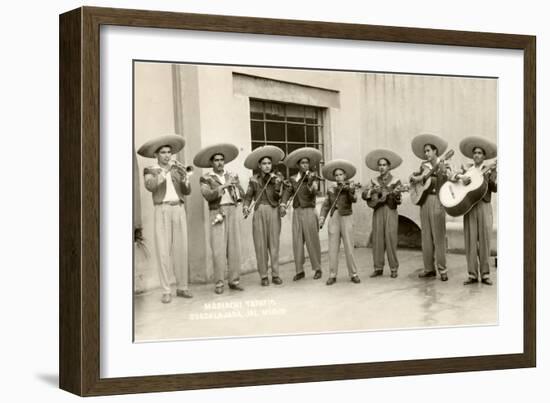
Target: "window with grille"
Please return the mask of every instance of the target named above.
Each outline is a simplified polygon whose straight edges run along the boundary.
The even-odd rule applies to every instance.
[[[252,149],[265,145],[274,145],[282,149],[286,155],[299,148],[306,147],[313,147],[319,149],[323,156],[318,170],[319,174],[324,161],[323,122],[323,108],[319,108],[310,106],[266,101],[251,99],[250,104],[251,134]],[[298,172],[298,168],[288,168],[280,162],[275,168],[288,178]],[[324,182],[321,180],[321,191],[324,195]]]

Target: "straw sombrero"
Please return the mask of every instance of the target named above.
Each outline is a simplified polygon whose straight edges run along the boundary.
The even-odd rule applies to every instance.
[[[323,166],[322,170],[322,174],[325,179],[332,181],[336,181],[334,177],[334,171],[337,169],[342,169],[346,174],[346,180],[350,180],[356,173],[356,169],[354,165],[350,162],[346,160],[342,159],[336,159],[331,161],[330,161]]]
[[[196,155],[193,160],[193,164],[198,167],[203,168],[207,168],[211,167],[211,160],[214,155],[221,154],[224,156],[224,160],[226,164],[232,161],[237,157],[239,153],[238,149],[235,145],[227,143],[218,143],[206,147],[200,150]]]
[[[258,165],[259,161],[265,157],[269,157],[271,160],[273,165],[277,165],[284,157],[284,151],[278,147],[270,145],[266,145],[255,149],[247,156],[244,162],[244,166],[249,169],[253,170],[258,169]]]
[[[322,158],[322,154],[320,150],[310,147],[304,147],[295,150],[289,154],[287,156],[284,161],[285,165],[289,168],[295,168],[300,161],[304,158],[308,159],[312,168],[318,165]]]
[[[448,145],[447,141],[440,137],[432,134],[422,134],[415,137],[412,141],[412,150],[415,155],[419,158],[423,160],[425,159],[424,148],[426,144],[430,144],[434,146],[438,149],[438,155],[443,155]]]
[[[476,136],[471,136],[466,138],[461,141],[459,146],[460,150],[465,156],[469,158],[473,158],[473,152],[474,148],[478,147],[484,150],[485,152],[486,159],[491,159],[497,157],[497,148],[496,144],[484,138]]]
[[[379,160],[383,158],[387,160],[390,164],[390,169],[397,168],[402,162],[402,158],[396,153],[390,150],[384,149],[377,149],[368,153],[365,160],[367,167],[374,171],[378,171],[378,164]]]
[[[185,146],[185,141],[182,136],[174,134],[170,134],[155,138],[145,143],[138,149],[137,153],[144,157],[151,158],[155,158],[154,153],[160,148],[164,146],[170,146],[172,154],[175,154],[181,150]]]

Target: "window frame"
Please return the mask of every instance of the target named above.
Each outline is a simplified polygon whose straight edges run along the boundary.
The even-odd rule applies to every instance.
[[[327,139],[325,138],[326,132],[327,114],[328,108],[318,106],[277,101],[250,97],[249,102],[250,114],[249,112],[251,149],[254,150],[257,146],[268,145],[276,145],[283,149],[286,157],[289,144],[299,147],[293,149],[305,147],[313,147],[319,149],[322,154],[322,158],[317,168],[316,172],[320,175],[322,167],[326,160],[326,149]],[[283,124],[284,130],[284,140],[271,140],[267,138],[267,123]],[[266,104],[274,104],[282,106],[283,110],[283,120],[267,119]],[[290,125],[298,125],[303,127],[304,142],[296,141],[289,141],[288,130]],[[295,106],[303,108],[303,121],[288,120],[287,106]],[[282,164],[278,164],[276,168],[288,179],[297,172],[297,168],[289,168]],[[258,123],[262,123],[263,135],[263,139],[254,139],[253,126],[254,122]],[[253,113],[252,103],[258,103],[262,105],[261,118],[253,117]],[[313,110],[317,123],[307,123],[307,109]],[[308,142],[308,135],[307,131],[308,127],[314,127],[316,131],[313,142]],[[326,195],[326,187],[324,181],[321,181],[319,190],[320,196]]]

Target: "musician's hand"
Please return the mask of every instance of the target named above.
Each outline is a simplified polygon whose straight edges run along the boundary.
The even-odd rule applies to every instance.
[[[463,176],[462,179],[463,184],[467,186],[468,185],[471,183],[471,178],[468,176]]]
[[[245,206],[243,206],[243,216],[245,216],[245,217],[249,215],[250,214],[250,210],[249,207]]]
[[[188,175],[187,171],[179,166],[177,166],[176,169],[178,173],[181,177],[182,182],[183,181],[186,181],[188,177]]]
[[[286,212],[286,207],[284,205],[280,205],[279,208],[279,213],[281,218],[285,217],[287,210]]]
[[[421,182],[421,179],[415,176],[411,176],[410,178],[410,182],[413,184],[416,184]]]
[[[322,228],[325,222],[325,217],[321,216],[319,219],[319,224],[320,228]]]
[[[308,176],[308,182],[313,182],[319,180],[321,180],[320,179],[319,175],[315,172],[310,172],[310,174]]]

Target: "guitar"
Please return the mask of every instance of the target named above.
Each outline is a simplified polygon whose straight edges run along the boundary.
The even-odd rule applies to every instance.
[[[471,179],[469,184],[465,185],[462,180],[455,182],[446,182],[441,188],[439,192],[439,196],[441,203],[448,214],[454,217],[457,217],[468,213],[472,207],[476,204],[484,197],[488,190],[488,181],[485,176],[496,169],[496,161],[479,170],[472,165],[463,175]]]
[[[432,184],[432,180],[431,175],[439,169],[440,165],[444,163],[451,158],[454,154],[454,150],[448,150],[436,165],[430,171],[423,175],[423,180],[417,183],[410,183],[410,189],[409,189],[411,201],[417,205],[421,205],[424,201],[429,193],[428,190]]]
[[[408,184],[404,185],[399,185],[392,189],[391,190],[385,187],[376,186],[370,187],[366,190],[373,190],[375,193],[371,193],[371,197],[367,201],[367,205],[372,208],[375,209],[382,204],[386,202],[387,198],[390,194],[397,194],[403,192],[408,192],[411,187]]]

